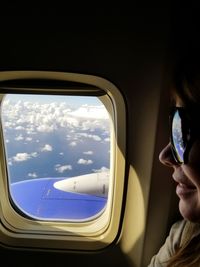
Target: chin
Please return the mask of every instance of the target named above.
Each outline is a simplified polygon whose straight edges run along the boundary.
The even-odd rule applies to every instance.
[[[193,209],[191,204],[189,204],[189,205],[182,200],[180,200],[179,205],[179,210],[182,216],[185,220],[190,221],[195,223],[199,223],[200,221],[200,209],[194,208]]]

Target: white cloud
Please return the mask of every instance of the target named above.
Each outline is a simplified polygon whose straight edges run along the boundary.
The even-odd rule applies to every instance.
[[[24,140],[28,141],[32,141],[32,137],[28,137]]]
[[[53,126],[45,125],[40,125],[37,127],[37,131],[40,132],[53,132],[54,129]]]
[[[62,165],[58,164],[55,166],[55,170],[59,173],[62,173],[68,170],[72,170],[72,166],[70,165]]]
[[[18,162],[25,161],[31,158],[31,155],[27,153],[17,153],[13,158],[14,161]]]
[[[44,147],[41,148],[42,153],[43,152],[48,151],[52,151],[53,149],[51,145],[47,144],[45,144]]]
[[[13,122],[7,121],[4,123],[4,127],[7,128],[12,128],[15,124]]]
[[[83,153],[83,154],[88,155],[92,155],[93,153],[93,151],[86,151],[84,152]]]
[[[28,173],[28,176],[34,178],[38,177],[36,173],[34,172],[32,173]]]
[[[101,137],[100,137],[96,135],[91,135],[90,139],[91,138],[94,139],[96,141],[101,141]]]
[[[90,160],[82,159],[82,158],[78,160],[77,163],[80,164],[84,165],[88,165],[93,163],[93,161],[89,159]]]
[[[21,134],[19,135],[15,138],[16,141],[20,141],[24,139],[24,138]]]
[[[80,137],[89,138],[94,140],[95,141],[101,141],[102,140],[101,137],[100,137],[97,135],[93,135],[86,133],[77,133],[77,136]]]
[[[106,109],[103,105],[83,105],[75,110],[72,110],[66,102],[58,103],[54,102],[50,103],[42,104],[31,99],[28,101],[19,101],[15,102],[9,99],[3,101],[3,115],[6,119],[4,124],[6,128],[14,128],[17,130],[26,130],[27,134],[32,134],[38,132],[46,133],[55,131],[59,127],[66,127],[69,129],[74,130],[74,128],[78,128],[82,130],[86,130],[93,131],[98,128],[107,129],[109,125],[108,117],[108,113]],[[65,99],[63,96],[63,102]]]
[[[32,157],[37,157],[38,155],[38,153],[36,152],[34,152],[32,153],[31,154]]]
[[[36,134],[35,129],[33,126],[28,126],[30,125],[26,126],[26,132],[28,135],[32,135]]]
[[[21,126],[18,126],[14,129],[17,130],[24,130],[25,128]]]
[[[78,144],[74,141],[72,142],[68,145],[72,146],[72,147],[77,145]]]
[[[85,118],[102,119],[108,119],[108,113],[104,106],[103,105],[99,106],[95,106],[83,105],[81,107],[74,111],[70,113],[70,115],[81,118]]]
[[[11,166],[13,165],[12,160],[12,158],[9,158],[8,161],[8,165]]]
[[[15,161],[16,162],[20,162],[28,160],[32,158],[33,157],[37,157],[38,155],[38,153],[36,152],[34,152],[29,154],[27,153],[18,153],[12,158],[14,162]]]

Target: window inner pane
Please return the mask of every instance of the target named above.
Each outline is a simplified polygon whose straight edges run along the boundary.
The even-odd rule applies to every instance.
[[[11,199],[15,207],[25,215],[34,218],[42,220],[55,220],[78,221],[87,220],[95,217],[105,209],[106,205],[109,186],[110,168],[110,151],[111,123],[108,112],[98,97],[89,96],[28,95],[16,94],[9,94],[4,97],[1,108],[1,114],[6,156],[9,187]]]

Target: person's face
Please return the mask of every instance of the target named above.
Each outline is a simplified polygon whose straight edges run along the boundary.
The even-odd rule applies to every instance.
[[[200,138],[194,141],[191,148],[189,152],[187,164],[181,164],[176,162],[173,156],[170,143],[162,150],[159,156],[160,161],[165,165],[173,168],[173,174],[172,176],[176,183],[177,183],[176,192],[180,200],[179,203],[179,208],[180,212],[185,219],[195,222],[200,222]],[[183,106],[182,102],[177,99],[176,106],[181,107]]]

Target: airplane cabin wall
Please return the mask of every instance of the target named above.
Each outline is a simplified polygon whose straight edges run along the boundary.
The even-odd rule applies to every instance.
[[[73,72],[95,75],[108,79],[120,89],[126,101],[127,115],[127,125],[126,180],[126,186],[122,216],[121,233],[117,244],[97,253],[63,252],[48,252],[10,249],[4,247],[0,248],[0,254],[7,264],[11,263],[17,266],[26,266],[29,261],[29,266],[42,265],[55,266],[59,262],[64,262],[66,266],[70,263],[76,266],[144,267],[164,239],[173,216],[170,211],[175,199],[168,194],[171,190],[171,182],[166,178],[165,169],[161,167],[158,158],[159,151],[167,139],[167,129],[162,130],[164,119],[167,123],[167,104],[165,96],[169,79],[166,71],[170,30],[170,17],[165,8],[133,9],[131,16],[123,16],[118,14],[110,16],[99,15],[54,17],[53,23],[48,17],[44,17],[42,22],[36,18],[28,17],[15,18],[15,23],[9,23],[9,17],[1,35],[0,52],[0,70],[43,70]],[[166,187],[170,191],[164,191]]]

